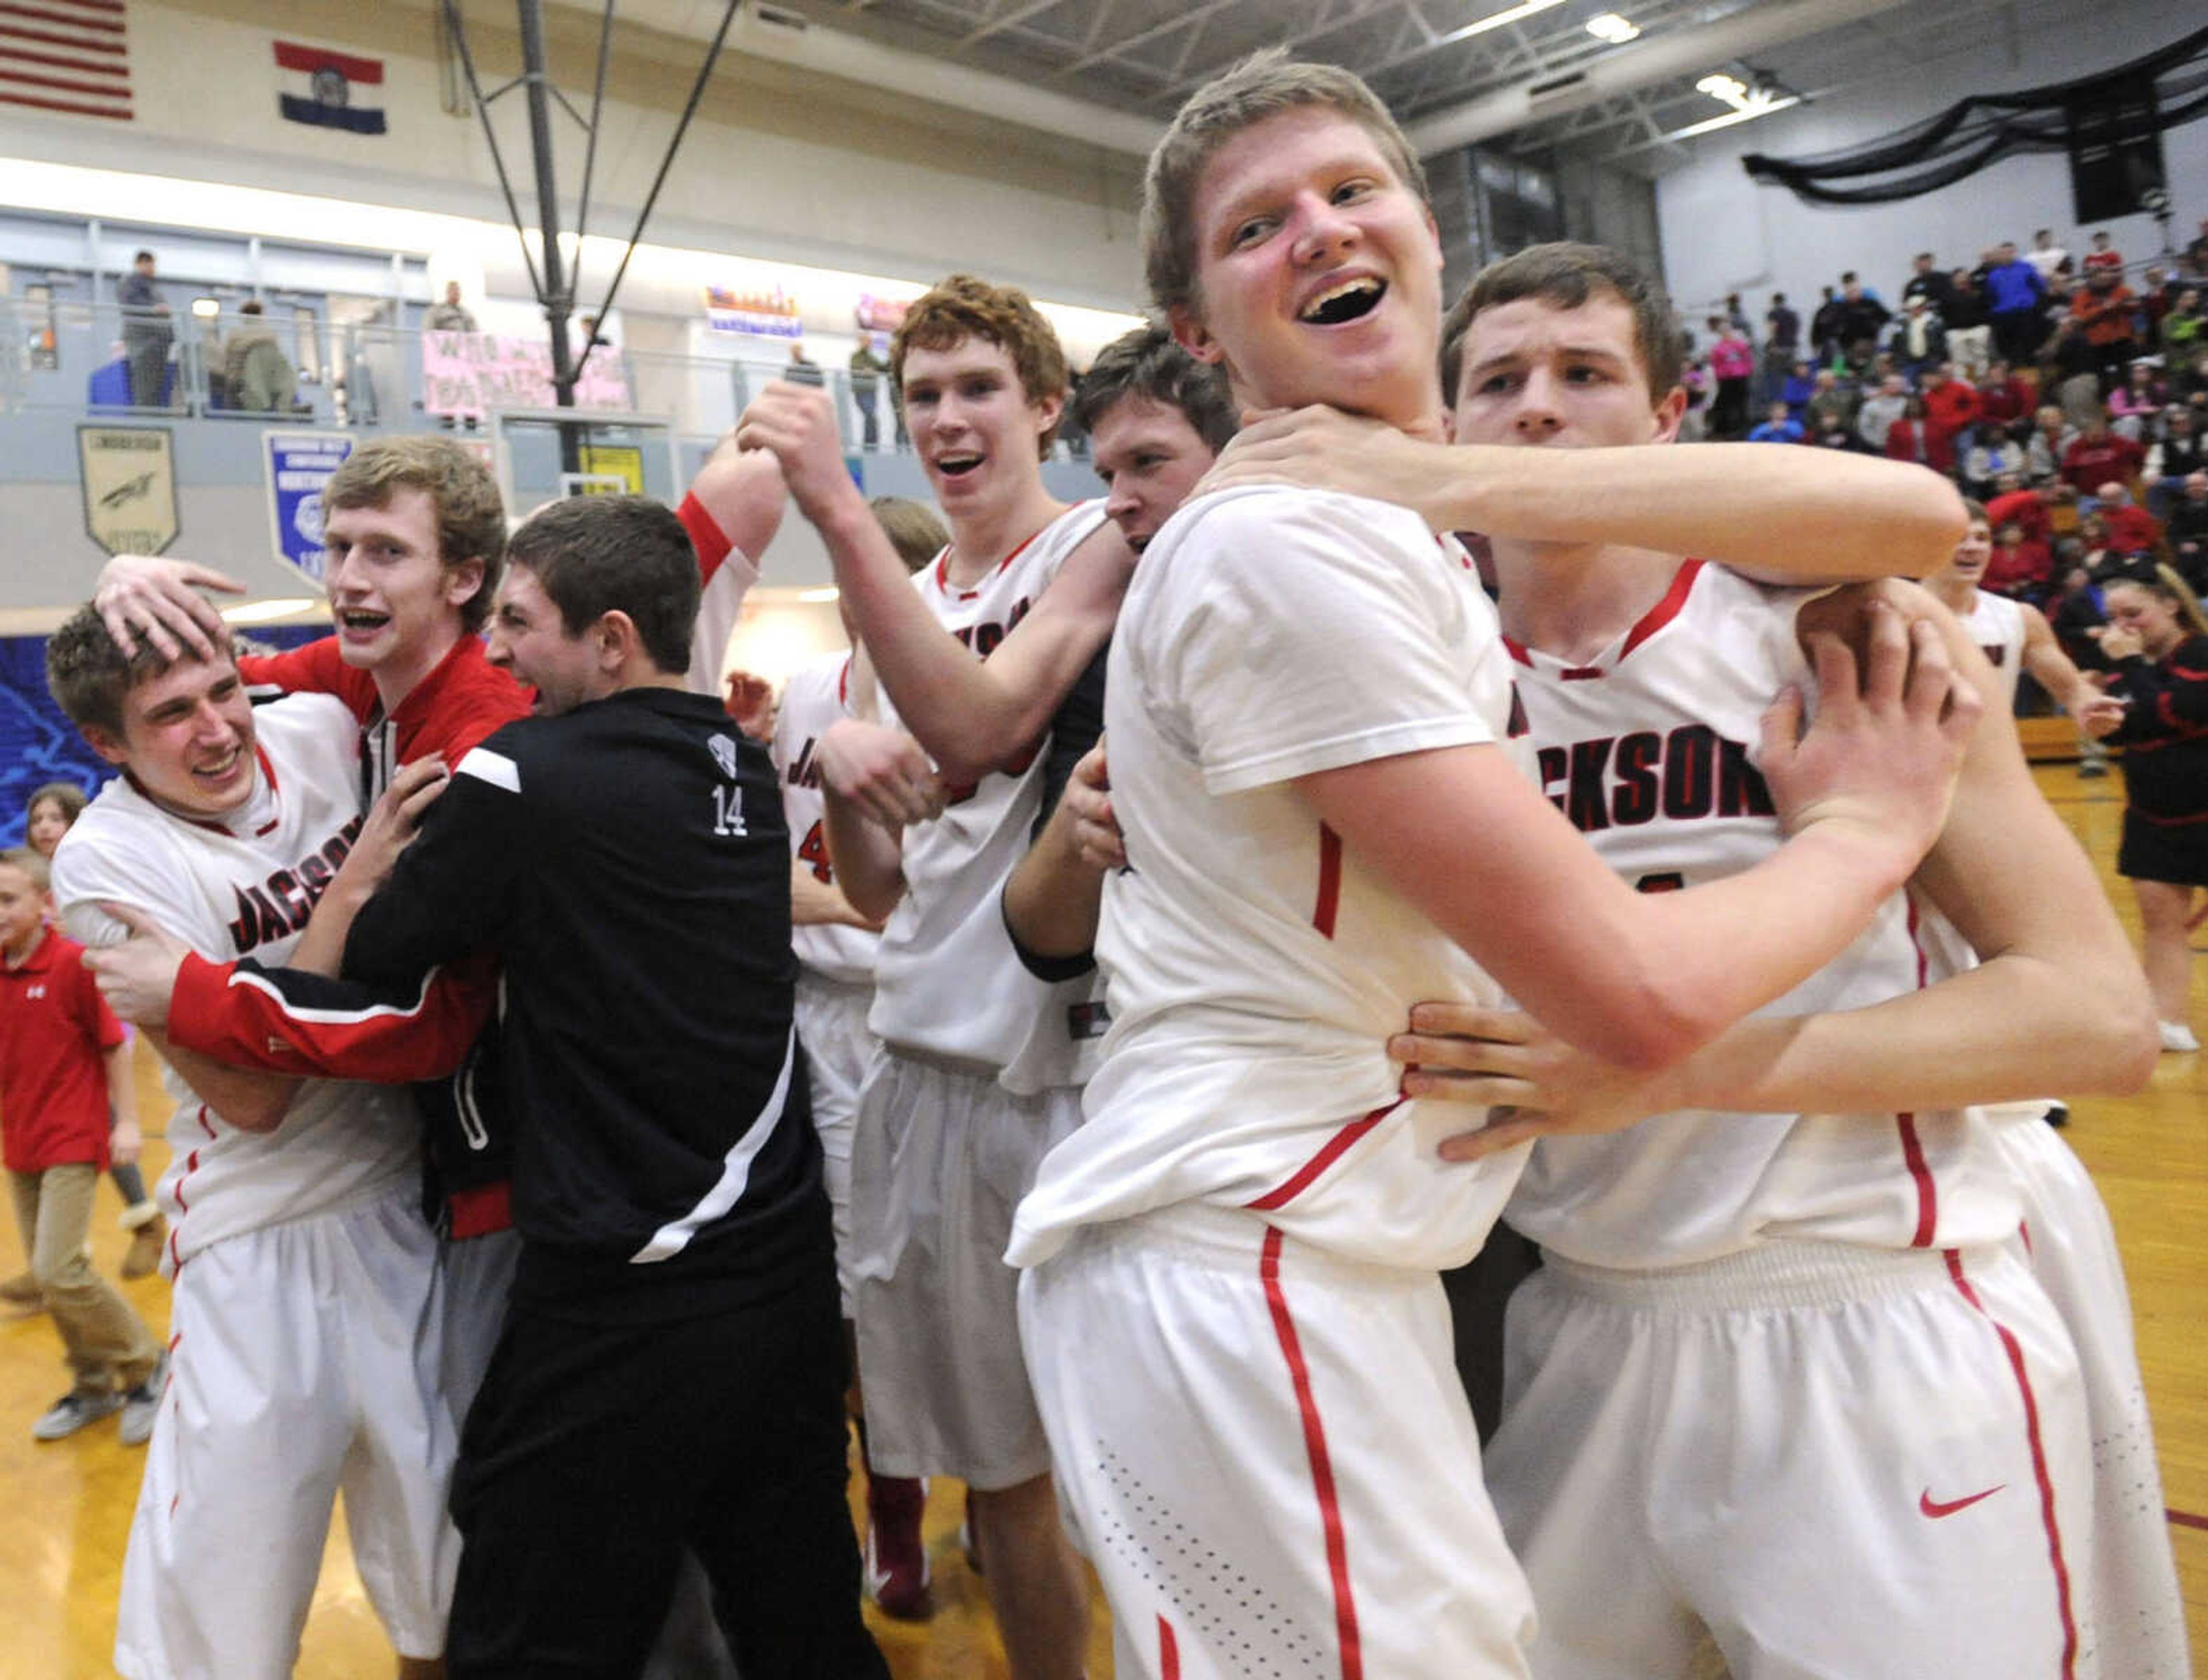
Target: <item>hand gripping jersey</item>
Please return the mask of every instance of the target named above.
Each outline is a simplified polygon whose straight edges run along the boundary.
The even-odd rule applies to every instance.
[[[1688,1110],[1651,1119],[1620,1135],[1542,1139],[1507,1210],[1511,1224],[1549,1250],[1585,1263],[1625,1270],[1706,1262],[1778,1239],[1817,1239],[1887,1249],[1961,1247],[2005,1241],[2016,1229],[2020,1204],[1977,1109],[1911,1113],[1733,1115]],[[1737,873],[1768,855],[1784,839],[1753,754],[1763,712],[1788,682],[1815,691],[1795,622],[1809,592],[1757,585],[1715,567],[1687,561],[1665,597],[1611,649],[1578,667],[1514,645],[1518,688],[1539,753],[1541,787],[1616,872],[1644,891],[1673,890]],[[1904,892],[1882,905],[1867,930],[1836,961],[1761,1012],[1795,1016],[1872,1005],[1954,973],[1953,960],[1927,946],[1918,909]]]
[[[1102,1033],[1095,975],[1054,984],[1037,980],[1022,966],[1003,923],[999,895],[1011,871],[1028,848],[1041,811],[1047,742],[1038,740],[1024,755],[969,790],[956,789],[942,817],[904,830],[902,861],[907,890],[880,938],[876,969],[877,998],[868,1025],[890,1047],[997,1072],[1006,1087],[1020,1095],[1083,1083]],[[1087,501],[1065,510],[969,591],[950,584],[945,556],[915,575],[914,584],[939,621],[983,659],[1025,615],[1073,550],[1104,522],[1102,503]],[[885,697],[884,722],[896,722]]]
[[[1457,946],[1352,859],[1292,787],[1293,777],[1372,759],[1451,746],[1496,744],[1513,753],[1511,672],[1493,611],[1466,555],[1402,509],[1360,497],[1270,488],[1209,495],[1183,508],[1152,543],[1135,575],[1112,645],[1106,706],[1113,793],[1131,867],[1107,880],[1097,949],[1113,1019],[1101,1068],[1087,1089],[1085,1125],[1051,1153],[1019,1211],[1009,1259],[1032,1266],[1057,1252],[1076,1229],[1188,1201],[1253,1209],[1276,1227],[1341,1256],[1429,1269],[1460,1263],[1477,1251],[1523,1159],[1517,1151],[1470,1169],[1439,1161],[1434,1146],[1464,1121],[1444,1105],[1403,1101],[1384,1045],[1420,999],[1498,1001],[1497,987]]]
[[[261,775],[253,799],[226,824],[188,819],[162,810],[123,777],[109,783],[65,838],[54,860],[53,891],[69,932],[87,945],[112,943],[126,931],[98,908],[102,899],[134,905],[199,953],[220,961],[249,955],[273,964],[285,962],[359,829],[354,717],[337,699],[302,695],[255,710]],[[419,1169],[418,1124],[402,1090],[314,1080],[303,1085],[281,1125],[267,1134],[239,1131],[213,1113],[171,1071],[164,1082],[180,1104],[168,1127],[172,1158],[157,1195],[171,1223],[168,1263],[171,1269],[222,1238],[318,1214],[412,1183]]]
[[[783,806],[795,859],[809,867],[819,882],[832,885],[833,879],[825,837],[825,801],[814,754],[819,738],[832,723],[848,716],[847,690],[852,656],[838,653],[807,663],[789,676],[777,717],[771,753],[781,778]],[[816,922],[793,927],[792,943],[801,970],[845,984],[871,984],[879,936],[863,927]]]

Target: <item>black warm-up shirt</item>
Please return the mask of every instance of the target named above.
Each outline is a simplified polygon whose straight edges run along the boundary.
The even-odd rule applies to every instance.
[[[773,765],[711,698],[657,687],[626,691],[560,716],[509,723],[466,755],[386,884],[353,921],[344,957],[345,978],[396,993],[416,987],[429,969],[483,949],[502,954],[503,1071],[514,1122],[513,1215],[525,1243],[516,1298],[589,1319],[681,1317],[771,1297],[830,1264],[831,1239],[804,1072],[795,1040],[788,842]]]

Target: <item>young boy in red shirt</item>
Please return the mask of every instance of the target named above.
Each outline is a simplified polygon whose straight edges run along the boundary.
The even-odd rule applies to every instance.
[[[88,1229],[94,1188],[111,1159],[110,1104],[114,1111],[113,1151],[135,1158],[140,1142],[128,1042],[81,960],[83,947],[45,924],[49,871],[45,859],[27,848],[0,853],[0,1123],[9,1180],[23,1243],[75,1376],[74,1388],[36,1421],[32,1432],[39,1441],[59,1440],[118,1410],[123,1443],[141,1445],[150,1437],[159,1406],[165,1360],[159,1345],[141,1317],[90,1264]]]

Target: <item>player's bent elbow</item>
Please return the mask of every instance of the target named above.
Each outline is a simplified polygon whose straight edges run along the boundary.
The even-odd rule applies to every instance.
[[[1927,466],[1907,464],[1905,493],[1895,495],[1885,507],[1886,516],[1893,524],[1891,533],[1896,573],[1916,578],[1926,577],[1947,563],[1968,529],[1968,517],[1959,492],[1953,483]]]
[[[289,1113],[297,1088],[292,1088],[262,1097],[231,1101],[221,1112],[223,1120],[237,1130],[256,1133],[271,1133],[279,1127]]]
[[[2091,1066],[2079,1071],[2087,1082],[2077,1089],[2113,1095],[2133,1095],[2146,1089],[2158,1065],[2162,1052],[2160,1032],[2152,1005],[2143,987],[2127,987],[2125,996],[2102,999],[2096,1012],[2103,1018],[2092,1023],[2089,1034],[2095,1052]]]
[[[1686,1006],[1677,985],[1660,981],[1624,988],[1589,1012],[1578,1031],[1563,1033],[1583,1050],[1619,1067],[1638,1073],[1655,1073],[1678,1064],[1718,1035],[1729,1023],[1713,1019]]]

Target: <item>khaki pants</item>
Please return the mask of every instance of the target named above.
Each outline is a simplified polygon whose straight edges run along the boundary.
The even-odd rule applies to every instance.
[[[159,1347],[143,1320],[91,1263],[88,1232],[98,1169],[87,1163],[60,1166],[33,1173],[8,1172],[17,1220],[33,1274],[45,1292],[45,1305],[60,1331],[79,1393],[99,1394],[134,1387],[151,1375],[158,1363]]]

